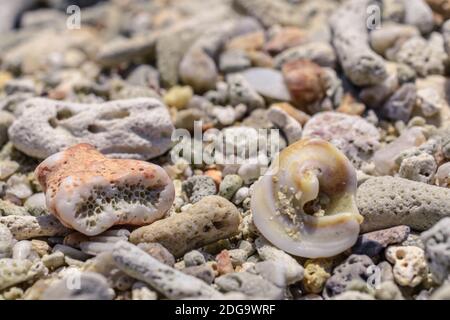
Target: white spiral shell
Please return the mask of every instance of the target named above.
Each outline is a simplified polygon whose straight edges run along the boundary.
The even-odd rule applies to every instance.
[[[254,186],[251,201],[251,209],[255,225],[265,238],[281,249],[293,255],[310,258],[329,257],[340,253],[352,246],[356,242],[359,232],[359,226],[363,219],[356,206],[355,197],[357,186],[356,172],[350,162],[341,151],[325,140],[315,139],[302,139],[282,150],[267,172]],[[315,206],[320,210],[313,210]]]

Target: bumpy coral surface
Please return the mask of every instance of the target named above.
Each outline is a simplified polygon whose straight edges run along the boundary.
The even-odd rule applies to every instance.
[[[87,144],[79,144],[60,153],[55,154],[47,159],[38,166],[35,173],[37,179],[46,193],[47,208],[65,225],[88,235],[96,235],[117,224],[126,224],[139,225],[148,224],[162,217],[170,207],[174,197],[174,190],[173,185],[166,173],[159,166],[136,160],[113,160],[105,157],[92,146]]]

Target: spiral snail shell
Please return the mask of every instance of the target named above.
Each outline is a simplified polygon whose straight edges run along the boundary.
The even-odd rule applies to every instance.
[[[352,165],[345,155],[330,143],[324,140],[316,138],[300,140],[282,150],[267,172],[254,186],[251,202],[251,209],[255,225],[265,238],[281,249],[293,255],[310,258],[327,257],[336,255],[349,248],[356,242],[363,217],[359,214],[355,200],[357,185],[356,172]]]

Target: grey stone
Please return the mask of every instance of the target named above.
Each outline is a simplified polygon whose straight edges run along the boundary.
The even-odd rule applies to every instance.
[[[64,227],[53,215],[46,215],[37,217],[26,215],[10,215],[8,216],[0,217],[0,223],[6,226],[17,240],[22,240],[45,236],[49,237],[56,236],[64,236],[70,233],[70,229]]]
[[[27,281],[31,281],[36,280],[41,277],[47,274],[48,270],[46,269],[44,265],[41,261],[33,262],[29,260],[23,259],[13,259],[5,258],[0,260],[0,291],[11,286]]]
[[[409,226],[399,226],[391,228],[367,233],[359,236],[357,242],[352,248],[352,253],[357,254],[363,254],[371,257],[375,256],[381,252],[386,247],[391,244],[400,243],[406,239],[409,234],[410,230]]]
[[[297,282],[303,279],[303,275],[304,271],[303,267],[292,257],[283,251],[278,249],[271,245],[264,239],[260,237],[255,242],[256,248],[260,258],[265,261],[273,261],[277,262],[281,264],[285,267],[286,280],[287,284],[292,284]]]
[[[374,85],[382,82],[388,76],[384,59],[376,53],[370,48],[368,39],[366,11],[368,6],[371,4],[372,0],[351,0],[345,2],[334,12],[330,18],[330,25],[333,32],[333,43],[344,72],[353,84],[360,86]]]
[[[215,195],[217,191],[216,186],[214,181],[211,177],[207,176],[193,176],[188,179],[182,183],[182,189],[187,195],[191,203],[195,203],[197,202],[206,196]]]
[[[314,115],[306,124],[303,129],[303,138],[310,137],[314,137],[321,138],[330,142],[342,151],[357,168],[361,166],[363,162],[369,160],[375,151],[379,149],[380,143],[380,136],[377,128],[366,120],[358,116],[349,115],[337,112],[322,112]]]
[[[382,107],[381,110],[382,115],[391,120],[401,120],[405,122],[409,120],[414,107],[416,103],[416,89],[415,85],[410,83],[406,83],[401,86],[386,102]]]
[[[1,200],[0,198],[0,217],[5,216],[24,216],[29,215],[27,209],[21,206],[16,205],[9,201]],[[6,183],[5,185],[5,190],[6,188]]]
[[[27,108],[8,130],[9,136],[15,147],[30,156],[40,158],[45,158],[70,146],[82,142],[87,142],[94,145],[102,152],[111,157],[145,159],[153,158],[167,151],[171,144],[171,134],[174,128],[166,107],[156,99],[146,98],[113,101],[101,104],[81,104],[38,98],[26,101]]]
[[[241,72],[242,76],[246,79],[249,84],[256,92],[265,97],[277,100],[286,101],[290,101],[291,97],[289,92],[284,81],[283,75],[280,71],[273,69],[268,68],[254,67]]]
[[[20,165],[16,161],[6,160],[1,160],[0,163],[0,180],[4,180],[8,178],[12,175],[19,169]]]
[[[358,255],[354,254],[349,257],[341,264],[334,269],[331,277],[327,281],[323,293],[324,297],[331,298],[346,291],[348,285],[354,281],[365,281],[370,274],[369,270],[370,271],[369,267],[375,267],[372,261],[367,255]]]
[[[277,127],[282,131],[287,140],[288,144],[292,144],[302,138],[302,126],[297,120],[292,117],[285,111],[278,108],[270,107],[267,115],[269,120]]]
[[[7,132],[9,127],[11,126],[15,119],[15,117],[10,113],[9,112],[0,110],[0,147],[2,147],[8,140]]]
[[[220,56],[219,61],[219,68],[221,72],[228,73],[240,71],[247,68],[251,66],[251,62],[248,58],[244,51],[237,50],[231,50],[223,52]]]
[[[446,279],[450,279],[450,218],[447,217],[441,220],[430,229],[421,234],[421,238],[424,244],[425,249],[425,253],[429,268],[438,283],[443,283]]]
[[[62,252],[64,255],[69,257],[80,261],[84,261],[92,257],[88,254],[75,248],[65,245],[61,244],[57,244],[53,247],[52,252]]]
[[[137,246],[141,249],[149,254],[154,258],[163,263],[168,265],[169,266],[173,267],[175,263],[175,259],[174,257],[162,244],[158,243],[139,243]]]
[[[177,299],[201,297],[207,297],[211,299],[222,297],[220,293],[203,281],[199,279],[176,270],[160,262],[132,244],[122,241],[115,243],[115,248],[113,252],[113,257],[115,262],[120,269],[132,277],[149,284],[153,288],[160,292],[169,299]]]
[[[433,156],[424,152],[416,156],[412,156],[407,158],[402,161],[399,170],[399,175],[400,177],[419,182],[427,183],[431,183],[434,179],[437,168],[437,164]]]
[[[137,86],[149,87],[158,91],[159,87],[159,74],[156,69],[149,65],[140,65],[135,69],[127,76],[126,80],[129,84]]]
[[[214,281],[215,277],[215,273],[211,266],[206,264],[191,266],[190,266],[180,270],[184,273],[195,277],[201,280],[202,280],[208,284],[212,284]]]
[[[423,77],[434,74],[444,74],[445,68],[445,62],[447,58],[447,53],[445,52],[443,39],[441,35],[433,32],[428,41],[419,36],[413,37],[405,41],[398,50],[393,57],[395,61],[408,65],[414,69],[419,76]]]
[[[241,177],[239,175],[233,174],[229,174],[224,177],[219,187],[219,195],[229,200],[230,200],[239,188],[243,185],[243,181]]]
[[[257,274],[258,274],[275,285],[280,288],[285,288],[287,284],[286,279],[286,270],[282,263],[274,261],[268,260],[269,261],[264,261],[256,263],[254,267]]]
[[[444,284],[440,287],[434,291],[430,297],[430,300],[450,300],[450,283],[446,283],[448,284]]]
[[[201,48],[193,47],[185,54],[179,65],[179,75],[182,82],[192,87],[195,92],[203,93],[214,88],[218,77],[217,69],[214,60],[205,52]]]
[[[189,251],[218,241],[218,240],[230,238],[238,233],[240,221],[240,214],[236,207],[230,202],[224,198],[219,196],[207,196],[187,209],[186,211],[155,222],[149,225],[137,229],[132,232],[129,240],[134,243],[149,242],[158,242],[165,246],[174,256],[179,257]]]
[[[360,186],[357,191],[356,203],[360,213],[365,217],[361,227],[362,232],[384,229],[395,226],[402,225],[406,225],[417,231],[423,231],[428,229],[441,219],[450,215],[450,208],[448,204],[450,200],[450,189],[434,186],[397,177],[384,176],[370,178]]]
[[[222,276],[216,278],[215,283],[221,290],[226,292],[235,291],[241,292],[249,296],[258,298],[275,299],[282,299],[285,291],[258,275],[252,274],[248,272],[235,272],[233,273],[229,273]]]
[[[18,199],[23,200],[31,196],[33,193],[28,177],[26,175],[18,174],[14,174],[7,180],[6,187],[6,195],[8,195]]]
[[[274,59],[275,66],[278,68],[281,68],[283,64],[293,61],[297,60],[302,59],[310,60],[320,66],[333,68],[336,64],[336,56],[335,52],[333,48],[329,43],[325,42],[311,42],[294,47],[286,50],[277,55]]]
[[[45,194],[41,192],[40,193],[36,193],[25,200],[24,206],[32,216],[37,216],[48,214],[48,212],[46,207],[46,203]]]
[[[60,280],[53,284],[44,291],[40,300],[112,300],[115,296],[114,291],[109,285],[105,277],[97,273],[87,272],[82,272],[74,271],[75,274],[67,276],[66,278]]]
[[[34,261],[39,260],[39,255],[32,249],[32,245],[31,241],[25,240],[21,240],[16,243],[13,248],[13,253],[12,258],[15,259],[27,259],[31,261]]]
[[[12,249],[15,241],[12,234],[11,233],[7,227],[1,224],[0,225],[0,259],[6,258],[10,258],[12,254]]]
[[[229,103],[234,106],[241,104],[241,103],[245,105],[251,110],[260,108],[264,108],[265,104],[264,100],[255,90],[245,78],[240,74],[229,74],[227,77]]]
[[[431,9],[427,3],[423,0],[402,0],[404,3],[404,8],[405,12],[404,21],[407,24],[413,25],[417,27],[421,32],[425,34],[431,32],[434,26],[434,20],[433,13]]]
[[[186,267],[189,267],[201,265],[207,263],[203,254],[197,250],[193,250],[188,252],[184,255],[183,259]]]

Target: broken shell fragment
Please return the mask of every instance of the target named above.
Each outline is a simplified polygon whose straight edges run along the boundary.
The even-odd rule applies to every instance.
[[[46,195],[46,204],[49,211],[53,214],[66,226],[74,229],[86,235],[97,235],[115,225],[145,225],[163,217],[165,213],[169,210],[174,199],[174,186],[166,172],[159,166],[142,161],[106,158],[91,145],[87,144],[78,144],[63,151],[50,156],[36,168],[35,175]]]
[[[310,258],[329,257],[340,253],[349,248],[356,242],[359,232],[360,225],[363,219],[356,206],[355,197],[357,186],[356,172],[346,156],[330,143],[321,139],[312,139],[303,139],[282,150],[265,175],[255,184],[252,195],[251,206],[254,223],[264,237],[281,249],[293,255]]]

